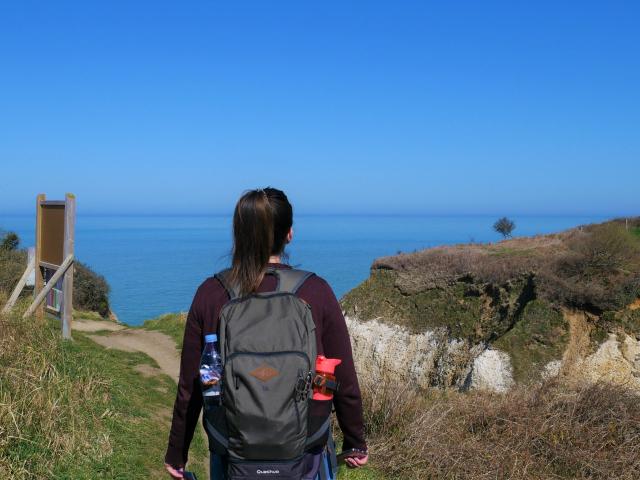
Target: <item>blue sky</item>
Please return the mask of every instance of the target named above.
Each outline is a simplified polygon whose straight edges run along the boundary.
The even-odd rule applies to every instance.
[[[640,4],[635,1],[516,2],[440,1],[250,1],[76,1],[0,3],[0,209],[5,213],[31,212],[38,191],[58,198],[66,191],[77,193],[79,213],[228,213],[242,190],[268,184],[285,189],[298,212],[306,213],[549,214],[639,214],[640,161]]]

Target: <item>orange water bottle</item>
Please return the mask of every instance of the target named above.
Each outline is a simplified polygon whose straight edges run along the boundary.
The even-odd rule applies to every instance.
[[[336,366],[340,364],[343,361],[339,359],[333,359],[327,358],[323,355],[319,355],[316,360],[316,375],[313,382],[313,400],[332,400],[334,391],[337,391],[339,385],[334,374]]]

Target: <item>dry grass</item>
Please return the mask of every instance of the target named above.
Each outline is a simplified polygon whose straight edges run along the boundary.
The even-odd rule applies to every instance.
[[[395,285],[404,294],[414,294],[429,289],[442,288],[460,281],[467,281],[502,285],[527,275],[534,275],[537,291],[540,297],[560,306],[586,309],[597,313],[622,308],[640,293],[640,243],[635,232],[640,219],[633,218],[627,231],[623,222],[618,220],[575,228],[557,234],[511,239],[493,244],[481,245],[474,244],[438,247],[412,253],[379,258],[374,261],[371,269],[392,270],[397,274]]]
[[[87,412],[87,401],[96,395],[96,391],[105,389],[105,380],[92,376],[89,370],[80,366],[71,377],[59,367],[65,363],[65,350],[57,347],[56,333],[37,324],[31,325],[31,331],[22,323],[16,320],[4,320],[0,325],[0,364],[3,368],[0,383],[0,472],[5,472],[11,478],[23,478],[34,473],[33,466],[38,465],[35,471],[53,477],[51,461],[60,458],[72,458],[76,453],[86,452],[99,458],[110,451],[109,437],[87,435],[87,426],[82,424],[88,420],[86,414],[76,416],[76,412]],[[92,424],[95,419],[88,419]]]
[[[498,478],[521,479],[583,478],[596,479],[634,479],[640,477],[640,404],[638,397],[620,388],[599,384],[574,389],[552,382],[531,386],[520,386],[507,394],[471,393],[416,393],[406,385],[384,382],[380,385],[362,385],[370,449],[374,463],[387,478],[412,479],[494,479]]]
[[[20,250],[4,250],[0,249],[0,291],[4,292],[8,295],[13,289],[22,275],[27,265],[27,252]]]
[[[154,365],[153,361],[142,354],[103,349],[80,333],[74,331],[74,341],[63,341],[55,322],[38,322],[33,319],[22,320],[19,315],[21,304],[14,317],[0,319],[0,478],[14,479],[51,478],[93,479],[98,478],[161,478],[162,463],[169,420],[157,414],[169,410],[173,401],[173,392],[176,386],[169,377],[162,375],[148,377],[140,373],[140,365]],[[194,452],[203,450],[202,440],[199,436]]]

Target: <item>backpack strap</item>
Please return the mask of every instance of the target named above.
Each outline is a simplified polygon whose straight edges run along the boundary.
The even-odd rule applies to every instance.
[[[232,300],[240,296],[239,291],[231,282],[229,277],[230,275],[231,269],[225,269],[215,274],[214,276],[222,285],[226,291],[229,296],[230,300]]]
[[[307,279],[315,274],[312,272],[295,269],[281,269],[269,267],[265,273],[272,274],[277,278],[277,285],[275,291],[280,292],[286,292],[295,294]],[[231,283],[229,276],[232,269],[224,269],[213,276],[222,284],[229,296],[230,300],[240,297],[239,289]]]
[[[309,277],[314,276],[313,272],[295,269],[285,269],[269,268],[266,273],[272,273],[277,277],[278,281],[276,289],[277,292],[286,292],[296,294],[299,289]]]

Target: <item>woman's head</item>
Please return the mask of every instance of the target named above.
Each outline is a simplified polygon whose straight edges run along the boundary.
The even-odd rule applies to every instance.
[[[270,256],[276,256],[282,254],[285,246],[291,238],[293,218],[292,207],[283,191],[274,188],[268,187],[264,189],[250,190],[243,194],[236,204],[233,220],[233,238],[234,236],[231,279],[239,286],[242,293],[249,293],[255,290],[261,281]]]

